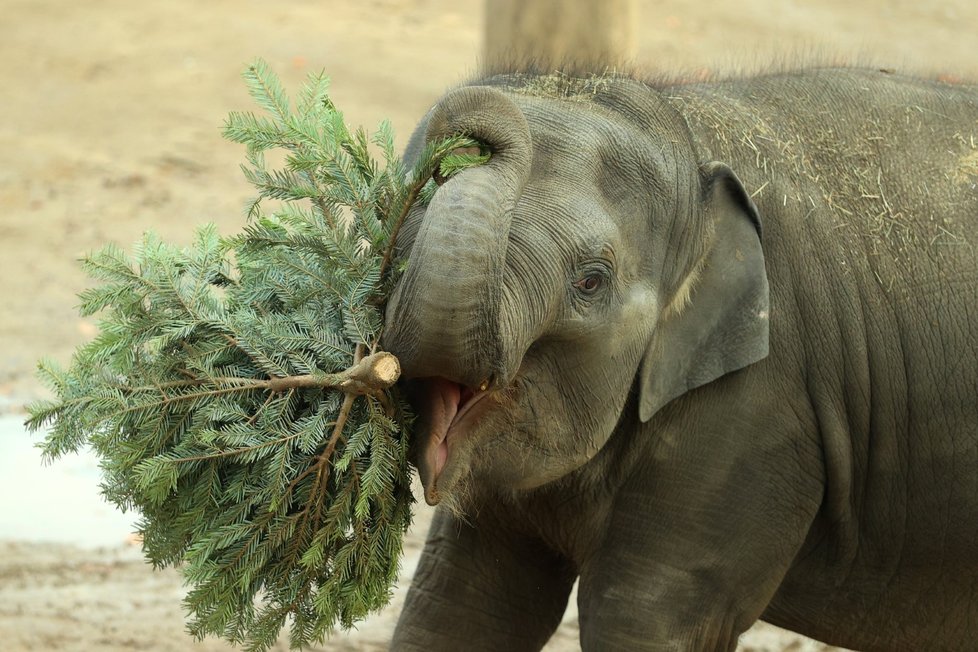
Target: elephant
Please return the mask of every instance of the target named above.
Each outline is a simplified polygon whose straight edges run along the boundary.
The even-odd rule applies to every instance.
[[[410,209],[397,240],[404,271],[389,297],[382,345],[402,362],[403,387],[418,417],[410,452],[435,515],[392,640],[391,650],[540,650],[558,626],[576,581],[582,650],[734,650],[739,635],[760,619],[834,645],[863,650],[975,649],[978,633],[978,86],[924,79],[887,70],[825,67],[710,80],[649,80],[626,74],[500,72],[451,89],[420,121],[404,156],[417,159],[426,143],[465,133],[491,154],[487,163],[434,179],[431,199]]]

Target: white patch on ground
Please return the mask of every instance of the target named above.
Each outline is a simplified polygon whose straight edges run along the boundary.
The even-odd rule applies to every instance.
[[[96,456],[87,450],[77,455],[71,455],[48,464],[43,464],[41,453],[35,444],[43,439],[42,433],[27,434],[23,424],[24,415],[1,415],[0,420],[0,523],[0,540],[8,539],[25,541],[70,543],[84,547],[114,546],[124,544],[135,529],[134,523],[139,516],[134,513],[124,514],[103,499],[99,492],[100,473]]]

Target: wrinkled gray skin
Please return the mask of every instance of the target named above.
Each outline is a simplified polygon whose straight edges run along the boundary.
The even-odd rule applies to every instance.
[[[978,87],[922,81],[877,71],[814,70],[716,83],[647,85],[624,79],[497,77],[451,92],[427,114],[411,146],[461,131],[484,141],[494,151],[490,163],[450,178],[405,224],[403,252],[411,260],[388,308],[386,347],[400,357],[420,417],[414,453],[430,503],[440,503],[391,648],[395,650],[538,650],[555,630],[577,576],[583,650],[733,650],[738,636],[759,618],[834,644],[865,650],[974,649],[978,629]]]

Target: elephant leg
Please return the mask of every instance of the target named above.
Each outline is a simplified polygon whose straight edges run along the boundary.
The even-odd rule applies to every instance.
[[[484,511],[467,522],[459,521],[445,509],[439,509],[433,520],[423,552],[395,632],[391,649],[400,651],[421,650],[428,652],[468,650],[538,651],[545,644],[560,622],[576,575],[573,565],[537,541],[508,531]]]
[[[771,600],[802,546],[817,514],[822,495],[821,462],[814,447],[811,456],[801,455],[803,434],[794,438],[795,444],[771,445],[763,435],[746,437],[746,448],[736,442],[741,435],[711,429],[698,434],[685,427],[662,438],[682,444],[659,452],[656,463],[630,479],[618,496],[601,550],[582,566],[579,593],[582,645],[583,651],[733,651],[739,635],[756,621]]]

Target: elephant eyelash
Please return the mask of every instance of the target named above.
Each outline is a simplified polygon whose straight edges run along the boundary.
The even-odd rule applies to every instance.
[[[593,294],[599,290],[604,283],[603,275],[597,274],[589,274],[572,283],[574,287],[584,294],[589,295]]]
[[[575,280],[571,282],[571,286],[575,289],[575,293],[578,298],[586,301],[591,299],[610,286],[613,278],[613,274],[610,266],[605,260],[591,261],[578,269]]]

